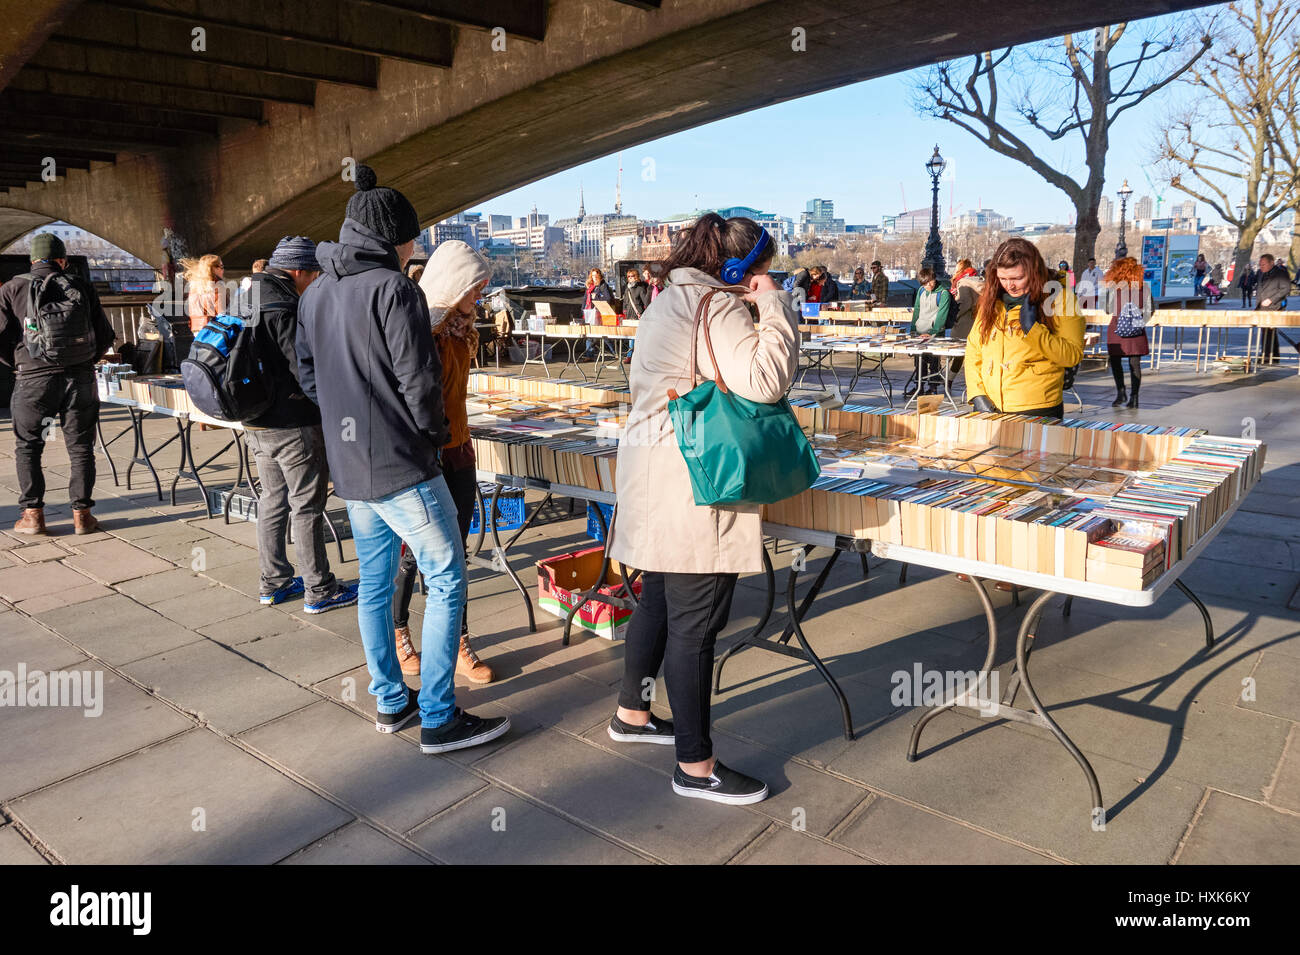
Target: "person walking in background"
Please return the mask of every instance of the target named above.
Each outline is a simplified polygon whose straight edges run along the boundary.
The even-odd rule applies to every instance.
[[[196,259],[182,259],[183,275],[187,290],[186,304],[191,332],[198,332],[210,320],[223,312],[226,305],[221,283],[224,279],[224,265],[220,257],[214,254],[206,254]]]
[[[468,376],[479,339],[473,323],[477,301],[491,276],[491,265],[465,242],[454,240],[439,243],[422,274],[420,287],[428,304],[432,331],[441,364],[442,397],[450,435],[441,452],[442,474],[455,504],[457,523],[463,547],[476,509],[476,460],[470,435],[466,408]],[[396,651],[402,672],[413,675],[420,673],[420,659],[412,643],[409,626],[409,610],[418,563],[411,548],[404,546],[395,587],[393,608]],[[467,609],[461,616],[456,672],[474,683],[485,684],[494,681],[493,669],[481,661],[469,641]]]
[[[993,256],[976,309],[975,325],[967,340],[964,366],[968,398],[976,410],[1031,414],[1063,418],[1064,370],[1080,363],[1083,352],[1083,321],[1068,289],[1049,289],[1049,271],[1038,249],[1029,241],[1018,237],[1003,241]]]
[[[412,255],[420,226],[414,207],[398,190],[377,186],[374,170],[359,164],[338,243],[322,242],[316,249],[323,273],[300,298],[297,349],[301,387],[320,407],[328,458],[337,493],[346,503],[356,545],[360,574],[358,621],[377,709],[376,730],[391,734],[420,719],[422,753],[440,753],[482,744],[509,731],[508,718],[483,719],[457,708],[453,680],[466,591],[465,563],[455,504],[441,471],[438,454],[450,437],[441,393],[441,365],[430,332],[430,315],[424,294],[401,271]],[[394,648],[392,602],[402,540],[411,548],[427,586],[421,649],[419,697],[406,688]]]
[[[1202,288],[1208,273],[1209,267],[1205,255],[1202,253],[1198,255],[1193,267],[1194,287],[1194,295],[1198,296],[1202,294]]]
[[[918,273],[919,286],[914,304],[912,319],[909,329],[909,336],[943,337],[950,313],[952,300],[949,289],[940,285],[933,269],[926,265]],[[939,376],[939,360],[937,356],[926,354],[917,356],[917,393],[928,394],[942,391],[942,387],[935,381]]]
[[[865,300],[869,295],[871,291],[871,283],[865,279],[865,270],[860,266],[854,269],[853,278],[853,282],[849,294],[849,299],[858,301]]]
[[[643,593],[627,629],[623,685],[607,733],[618,742],[675,744],[677,762],[671,784],[678,795],[734,804],[754,803],[767,797],[767,784],[723,765],[714,755],[710,731],[711,672],[716,638],[727,622],[738,575],[762,570],[763,534],[759,506],[712,507],[695,505],[689,470],[676,440],[668,410],[669,392],[689,392],[698,375],[724,382],[730,392],[756,402],[777,402],[791,385],[798,362],[798,320],[787,296],[766,273],[776,250],[769,235],[753,220],[706,214],[682,234],[667,261],[669,284],[658,300],[654,320],[642,326],[630,376],[632,406],[625,433],[636,437],[618,447],[618,513],[607,542],[610,558],[642,571]],[[673,715],[671,722],[654,715],[645,687],[653,685],[662,665]],[[712,347],[706,348],[703,328],[693,332],[697,310],[710,292],[714,292],[700,321],[708,323]],[[737,282],[720,277],[727,267],[744,271]],[[746,302],[754,304],[760,317],[756,326]]]
[[[1149,283],[1145,283],[1142,267],[1134,257],[1123,257],[1115,261],[1105,276],[1103,286],[1104,293],[1103,302],[1111,316],[1107,331],[1107,346],[1110,368],[1116,384],[1117,393],[1111,407],[1138,408],[1141,379],[1141,358],[1149,354],[1149,342],[1144,326],[1137,335],[1121,336],[1121,317],[1126,309],[1140,313],[1145,319],[1149,319],[1154,310],[1154,301]],[[1123,365],[1127,357],[1131,379],[1131,391],[1126,394]]]
[[[1209,280],[1213,282],[1218,287],[1222,288],[1224,281],[1225,272],[1222,263],[1215,263],[1210,272]]]
[[[1255,289],[1258,282],[1258,275],[1251,264],[1247,262],[1243,266],[1240,273],[1235,282],[1241,293],[1243,309],[1252,307]]]
[[[262,271],[251,274],[249,299],[258,309],[255,336],[258,357],[275,389],[271,406],[262,415],[244,422],[246,439],[257,463],[259,482],[257,529],[261,605],[272,606],[302,594],[305,612],[314,615],[357,603],[357,589],[340,585],[330,568],[325,538],[325,509],[328,496],[329,474],[319,410],[299,386],[296,346],[299,297],[320,274],[313,241],[304,236],[282,238]],[[296,576],[287,556],[287,534],[291,522],[301,576]]]
[[[1255,310],[1282,311],[1287,309],[1287,299],[1291,290],[1291,277],[1285,266],[1277,262],[1273,255],[1265,253],[1259,257],[1258,271],[1259,277],[1256,290],[1258,302]],[[1276,328],[1262,328],[1261,332],[1260,345],[1260,361],[1265,364],[1274,364],[1280,362],[1280,353],[1278,336]]]
[[[970,259],[961,259],[958,263],[949,291],[952,300],[950,325],[952,338],[964,341],[968,338],[973,326],[978,300],[984,284],[975,269]],[[960,373],[964,362],[964,356],[960,356],[952,360],[949,371],[953,378]]]
[[[872,292],[876,306],[882,306],[887,305],[889,290],[889,277],[883,272],[882,263],[878,260],[871,262],[872,278]]]
[[[12,529],[19,534],[42,535],[47,532],[44,512],[46,483],[42,465],[43,450],[57,420],[62,430],[70,466],[68,492],[73,512],[74,534],[83,535],[97,531],[100,525],[92,513],[95,476],[94,446],[100,406],[93,365],[112,347],[116,336],[92,285],[68,269],[67,251],[61,239],[50,233],[40,233],[31,240],[31,272],[16,276],[0,287],[0,361],[14,370],[15,382],[9,405],[15,439],[15,467],[22,513]]]
[[[1096,258],[1089,258],[1086,269],[1080,274],[1075,289],[1080,308],[1097,308],[1101,300],[1101,291],[1105,274],[1097,265]]]
[[[640,273],[634,268],[628,270],[626,275],[627,285],[624,304],[624,311],[627,318],[639,321],[652,300],[652,290],[649,284],[641,280]]]

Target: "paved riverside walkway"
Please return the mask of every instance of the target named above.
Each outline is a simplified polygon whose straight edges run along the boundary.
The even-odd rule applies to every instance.
[[[727,808],[671,794],[672,748],[619,746],[604,734],[621,674],[622,646],[587,636],[562,649],[556,620],[538,613],[539,633],[529,634],[521,599],[502,577],[472,571],[470,621],[477,647],[501,676],[492,686],[457,688],[460,704],[478,713],[511,715],[515,728],[497,744],[440,757],[421,756],[415,733],[376,734],[354,608],[308,618],[299,601],[259,608],[253,525],[206,519],[192,488],[172,508],[141,482],[129,493],[101,467],[96,510],[107,532],[77,539],[71,533],[62,445],[47,451],[51,537],[35,540],[0,534],[0,671],[92,670],[103,673],[103,714],[89,719],[72,707],[0,708],[0,862],[281,862],[1133,863],[1296,862],[1300,859],[1300,383],[1293,359],[1285,368],[1243,378],[1198,377],[1175,365],[1145,377],[1141,412],[1111,411],[1109,374],[1085,370],[1079,388],[1093,415],[1205,426],[1215,433],[1240,434],[1246,417],[1269,447],[1264,480],[1186,579],[1212,611],[1219,643],[1207,653],[1197,610],[1174,589],[1153,608],[1135,611],[1079,600],[1065,619],[1054,602],[1043,617],[1033,664],[1040,695],[1096,768],[1111,815],[1105,832],[1091,832],[1083,776],[1066,752],[1040,728],[945,713],[926,731],[924,759],[908,764],[904,746],[917,714],[890,705],[891,674],[903,669],[977,669],[984,654],[983,617],[970,585],[914,566],[900,588],[896,565],[875,561],[867,583],[856,560],[839,562],[805,629],[852,702],[858,740],[844,741],[831,694],[809,666],[752,648],[733,657],[714,707],[716,750],[725,761],[767,779],[774,797],[753,807]],[[524,537],[516,561],[532,589],[531,560],[587,545],[582,508],[558,510]],[[0,526],[10,527],[18,509],[8,422],[0,436]],[[762,606],[757,578],[742,579],[725,641],[752,626]],[[997,593],[1006,661],[1019,612]],[[199,458],[225,436],[195,430]],[[349,540],[340,578],[357,579]],[[159,440],[175,428],[161,419],[148,427]],[[214,485],[232,481],[234,466],[214,473]],[[788,552],[774,560],[782,582]],[[159,456],[174,466],[175,445]]]

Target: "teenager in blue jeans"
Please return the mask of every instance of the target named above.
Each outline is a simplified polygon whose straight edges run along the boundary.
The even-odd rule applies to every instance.
[[[402,273],[420,229],[415,210],[401,192],[377,185],[373,169],[357,166],[355,193],[350,200],[338,243],[321,243],[316,250],[322,273],[300,300],[297,344],[301,389],[320,406],[327,455],[337,495],[346,501],[360,564],[358,617],[380,732],[394,733],[420,718],[422,752],[441,753],[486,743],[510,730],[508,718],[481,719],[456,707],[453,679],[466,593],[465,559],[454,504],[441,471],[439,452],[449,437],[442,396],[439,358],[432,339],[428,307],[421,289]],[[405,687],[393,639],[392,593],[403,539],[414,554],[427,586],[418,697]]]

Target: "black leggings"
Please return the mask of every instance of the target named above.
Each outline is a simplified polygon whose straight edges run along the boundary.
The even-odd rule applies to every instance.
[[[1117,390],[1123,392],[1125,388],[1123,369],[1123,355],[1110,355],[1109,360],[1109,365],[1116,384]],[[1132,391],[1136,393],[1140,389],[1141,379],[1141,356],[1133,355],[1127,357],[1132,381]]]
[[[688,764],[709,759],[712,754],[710,732],[711,681],[716,637],[727,623],[738,574],[693,574],[646,572],[642,576],[642,596],[629,624],[625,645],[625,673],[618,703],[626,710],[650,711],[655,678],[663,667],[674,724],[677,761]]]
[[[466,539],[475,508],[476,468],[472,467],[457,469],[444,469],[443,475],[457,509],[458,524],[462,539]],[[395,627],[407,627],[409,620],[409,610],[417,568],[416,560],[410,549],[404,546],[395,583],[393,614]],[[467,632],[467,605],[462,617],[462,634]]]

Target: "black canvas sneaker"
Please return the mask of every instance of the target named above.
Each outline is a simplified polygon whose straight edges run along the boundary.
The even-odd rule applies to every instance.
[[[608,726],[608,734],[613,740],[621,742],[636,742],[666,745],[672,745],[675,741],[673,724],[667,720],[658,719],[651,715],[647,723],[640,726],[624,722],[615,713]]]
[[[678,765],[675,769],[672,782],[673,790],[679,795],[710,800],[731,805],[745,805],[759,802],[767,798],[769,791],[767,785],[759,780],[728,768],[719,761],[715,761],[715,766],[711,775],[705,778],[688,775]]]
[[[415,719],[419,717],[419,707],[417,694],[408,688],[408,697],[406,705],[399,712],[390,714],[378,713],[375,725],[377,730],[382,733],[396,733],[408,725]]]
[[[499,717],[486,719],[475,716],[457,707],[451,720],[439,728],[421,728],[421,751],[426,754],[435,754],[468,748],[486,743],[503,735],[511,728],[509,717]]]

